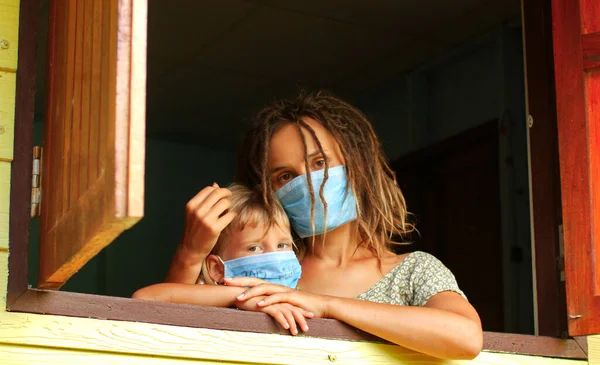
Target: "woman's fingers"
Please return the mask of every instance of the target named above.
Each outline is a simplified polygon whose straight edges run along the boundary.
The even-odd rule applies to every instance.
[[[217,222],[215,224],[215,230],[217,230],[220,232],[224,230],[227,225],[229,225],[236,216],[237,215],[234,211],[229,211],[222,216],[218,218]]]
[[[290,329],[290,327],[289,323],[283,313],[274,307],[271,308],[265,309],[264,312],[270,315],[285,329]]]
[[[203,202],[210,193],[216,189],[214,185],[212,186],[208,186],[203,189],[192,198],[186,205],[186,210],[189,214],[190,213],[196,210],[199,205]]]
[[[281,306],[281,311],[282,309],[283,314],[290,326],[289,330],[292,335],[297,335],[298,333],[297,324],[294,316],[291,312],[290,308],[287,306]]]
[[[265,307],[276,304],[281,303],[288,303],[294,305],[299,305],[293,299],[289,292],[281,292],[277,293],[269,294],[262,293],[257,295],[269,295],[257,303],[257,307]],[[246,297],[243,298],[246,300]]]
[[[307,332],[308,330],[308,326],[306,322],[306,318],[304,315],[304,310],[300,308],[293,306],[290,305],[291,311],[292,316],[293,316],[295,321],[300,329],[302,329],[302,331]]]
[[[229,199],[221,199],[214,205],[210,208],[206,214],[206,218],[209,220],[213,220],[216,222],[231,206],[231,200]]]
[[[305,318],[302,313],[304,311],[300,308],[285,303],[264,308],[262,311],[270,315],[284,328],[289,330],[292,335],[297,335],[300,329],[305,332],[308,331],[308,326]]]
[[[198,206],[197,208],[198,214],[202,215],[206,215],[221,199],[226,198],[231,196],[231,191],[225,188],[214,188]]]
[[[302,316],[304,316],[306,318],[314,318],[314,316],[315,316],[313,312],[306,310],[300,307],[296,307],[301,311]]]
[[[263,284],[269,283],[265,281],[257,278],[251,277],[235,277],[233,278],[225,278],[224,280],[227,285],[232,286],[248,287],[252,287]]]
[[[286,287],[278,285],[268,284],[260,284],[249,289],[245,292],[241,294],[237,297],[238,300],[243,301],[259,296],[269,296],[278,293],[289,291],[290,289]]]

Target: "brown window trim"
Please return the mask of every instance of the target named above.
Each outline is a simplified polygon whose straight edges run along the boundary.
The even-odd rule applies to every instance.
[[[32,168],[33,113],[36,77],[35,72],[39,0],[21,0],[19,39],[20,43],[18,61],[15,120],[14,158],[12,164],[10,202],[9,271],[7,301],[7,311],[20,312],[151,323],[234,331],[265,333],[286,333],[265,313],[246,312],[234,309],[186,305],[136,300],[125,298],[33,289],[29,287],[27,281],[28,253],[30,214],[30,187]],[[576,340],[524,335],[484,332],[484,350],[560,358],[587,359],[587,354]],[[388,342],[333,319],[313,319],[307,336],[336,339],[369,341],[385,343]]]

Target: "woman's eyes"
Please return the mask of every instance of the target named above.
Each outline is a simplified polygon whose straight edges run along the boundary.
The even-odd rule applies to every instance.
[[[325,167],[325,159],[321,158],[321,159],[316,160],[313,165],[314,165],[314,168],[318,170],[320,169],[324,169]]]
[[[284,183],[290,181],[292,179],[292,175],[289,173],[285,173],[281,175],[277,179],[279,183]]]
[[[279,249],[288,249],[286,248],[290,247],[290,244],[289,243],[279,243],[277,247]]]
[[[292,173],[286,172],[287,173],[283,173],[277,177],[277,183],[281,185],[283,185],[288,182],[292,180],[294,177]],[[312,163],[312,170],[321,170],[325,168],[326,164],[326,159],[324,158],[319,158]]]
[[[248,248],[248,251],[251,252],[258,252],[260,250],[260,246],[252,246]]]

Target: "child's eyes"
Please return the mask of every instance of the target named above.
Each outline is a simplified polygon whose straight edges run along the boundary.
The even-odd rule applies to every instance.
[[[260,248],[259,246],[252,246],[248,248],[248,251],[251,252],[257,252],[261,249]]]
[[[277,247],[279,249],[285,249],[291,246],[290,245],[289,243],[279,243]]]

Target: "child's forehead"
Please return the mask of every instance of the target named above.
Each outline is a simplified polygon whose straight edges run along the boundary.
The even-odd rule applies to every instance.
[[[276,222],[270,226],[268,224],[260,222],[254,222],[239,226],[230,233],[234,236],[241,238],[250,237],[259,239],[267,236],[276,235],[287,235],[290,233],[290,229],[288,225]]]

